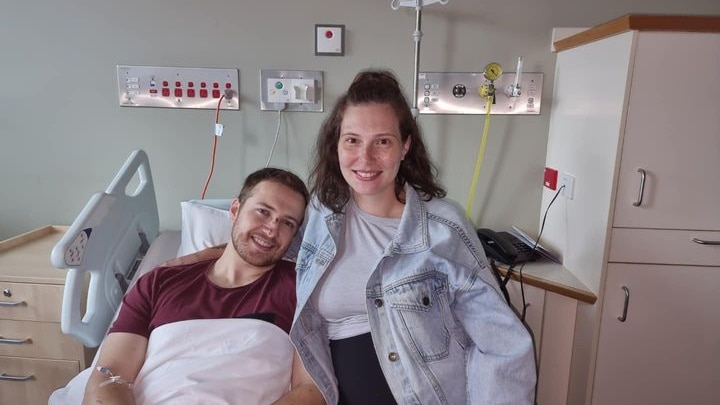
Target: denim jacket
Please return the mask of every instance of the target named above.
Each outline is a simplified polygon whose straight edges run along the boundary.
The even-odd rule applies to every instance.
[[[443,199],[422,200],[417,191],[406,185],[406,203],[397,234],[385,250],[370,277],[365,293],[371,333],[377,355],[389,386],[399,404],[489,404],[530,405],[534,402],[536,375],[533,342],[528,331],[503,298],[472,225],[466,220],[460,207]],[[337,405],[339,395],[331,358],[326,328],[310,298],[324,272],[334,259],[344,213],[335,214],[315,200],[308,206],[305,231],[297,262],[297,308],[290,336],[307,370],[323,394],[328,405]]]

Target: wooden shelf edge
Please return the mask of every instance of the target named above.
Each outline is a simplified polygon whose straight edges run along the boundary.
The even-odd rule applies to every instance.
[[[564,296],[586,303],[593,304],[597,301],[597,296],[591,292],[582,290],[569,286],[561,284],[531,275],[523,272],[522,279],[523,283]],[[520,282],[520,274],[516,270],[511,273],[510,279]],[[507,268],[499,267],[499,270],[503,277],[507,275]]]
[[[48,225],[18,235],[2,241],[0,241],[0,252],[8,251],[18,246],[22,245],[39,238],[58,232],[64,232],[67,228],[67,226],[52,225]]]
[[[554,42],[555,53],[574,48],[595,41],[632,30],[645,31],[670,31],[693,32],[720,32],[720,16],[680,15],[660,15],[638,14],[628,14],[571,36]]]

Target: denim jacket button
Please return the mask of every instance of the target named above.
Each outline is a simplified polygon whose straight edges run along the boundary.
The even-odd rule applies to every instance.
[[[392,362],[394,362],[398,360],[399,356],[398,354],[394,352],[390,352],[388,356],[388,359]]]
[[[382,299],[375,299],[374,304],[377,308],[379,308],[383,306],[383,303]]]

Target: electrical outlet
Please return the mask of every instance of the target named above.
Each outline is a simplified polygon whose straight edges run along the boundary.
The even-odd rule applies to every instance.
[[[575,183],[576,177],[566,172],[561,175],[560,180],[559,186],[565,188],[562,188],[561,195],[570,200],[574,199],[574,193]]]

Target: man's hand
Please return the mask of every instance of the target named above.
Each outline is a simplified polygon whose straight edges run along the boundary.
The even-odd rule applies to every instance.
[[[324,398],[305,368],[297,352],[294,353],[293,366],[291,381],[291,391],[272,405],[326,405]]]
[[[130,333],[118,333],[106,335],[98,356],[97,367],[102,367],[113,375],[122,380],[118,383],[113,383],[107,374],[100,372],[97,368],[93,370],[86,387],[82,405],[98,404],[109,405],[134,405],[135,401],[130,384],[133,383],[144,362],[147,348],[148,339],[142,336]]]
[[[201,261],[219,258],[222,254],[227,244],[225,244],[216,246],[204,249],[197,252],[166,261],[158,265],[165,267],[182,265],[193,264]]]

